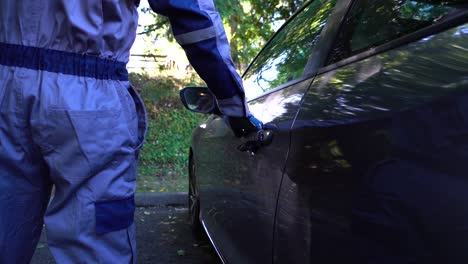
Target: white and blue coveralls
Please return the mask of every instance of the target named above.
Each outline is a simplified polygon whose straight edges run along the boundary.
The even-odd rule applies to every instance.
[[[49,248],[58,263],[136,263],[135,227],[133,222],[137,156],[146,132],[145,110],[142,101],[129,83],[126,68],[130,49],[135,39],[138,17],[136,4],[125,0],[0,0],[0,263],[28,263],[34,251],[45,222]],[[242,84],[229,54],[229,47],[221,20],[211,0],[148,0],[154,11],[169,17],[176,40],[182,45],[191,63],[219,100],[220,111],[229,116],[244,116],[248,114]],[[51,185],[55,185],[55,192],[49,204]]]

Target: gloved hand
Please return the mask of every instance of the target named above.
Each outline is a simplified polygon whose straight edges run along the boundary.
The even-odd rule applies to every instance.
[[[225,117],[228,125],[232,130],[234,133],[236,137],[242,137],[252,132],[255,132],[263,129],[263,123],[252,115],[253,114],[250,114],[246,117]]]

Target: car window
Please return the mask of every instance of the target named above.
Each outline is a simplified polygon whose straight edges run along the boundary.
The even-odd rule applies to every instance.
[[[302,76],[309,57],[318,39],[318,37],[329,16],[336,1],[322,0],[315,0],[306,7],[284,27],[280,30],[261,52],[254,61],[244,75],[244,84],[247,98],[253,98],[261,94],[278,86],[298,78]]]
[[[466,1],[458,0],[447,1],[429,0],[356,0],[347,15],[342,26],[335,45],[329,58],[328,65],[374,47],[411,33],[444,20],[455,13],[467,10],[468,5]]]

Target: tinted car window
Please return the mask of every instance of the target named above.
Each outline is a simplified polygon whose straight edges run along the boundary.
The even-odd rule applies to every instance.
[[[333,63],[373,47],[383,44],[392,40],[411,33],[444,20],[452,14],[466,10],[468,5],[465,1],[454,1],[420,0],[411,1],[401,0],[361,0],[354,3],[345,19],[335,46],[328,61],[329,64]]]
[[[316,0],[306,7],[279,32],[275,36],[267,45],[257,57],[244,75],[244,82],[247,98],[253,98],[263,93],[289,81],[299,78],[303,75],[304,68],[321,31],[336,1]]]

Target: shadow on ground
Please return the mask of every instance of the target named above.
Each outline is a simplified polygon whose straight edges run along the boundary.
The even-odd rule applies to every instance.
[[[219,264],[220,262],[210,243],[206,237],[197,239],[192,235],[187,216],[187,207],[138,207],[136,210],[135,219],[137,234],[138,259],[137,263],[142,264],[164,263],[191,264]],[[55,263],[47,247],[45,237],[43,233],[32,260],[30,264],[44,264]]]

